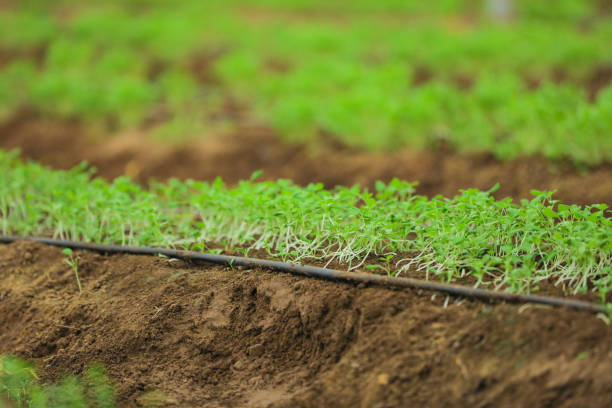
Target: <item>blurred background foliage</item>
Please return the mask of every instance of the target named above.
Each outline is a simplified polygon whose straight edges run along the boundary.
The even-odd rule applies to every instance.
[[[501,159],[533,154],[585,164],[608,162],[612,157],[612,95],[609,85],[612,67],[610,6],[599,0],[513,1],[504,16],[490,13],[491,1],[449,0],[431,3],[401,0],[317,1],[289,0],[226,0],[173,2],[166,0],[45,1],[29,0],[9,3],[0,9],[0,118],[9,118],[26,108],[48,116],[75,119],[113,132],[125,128],[154,128],[153,134],[173,141],[232,130],[239,124],[227,105],[248,107],[248,119],[271,125],[286,141],[313,142],[322,134],[331,135],[343,144],[369,150],[437,148],[442,142],[461,152],[490,151]]]

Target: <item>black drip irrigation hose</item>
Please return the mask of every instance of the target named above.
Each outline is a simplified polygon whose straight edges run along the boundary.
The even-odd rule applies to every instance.
[[[460,297],[473,298],[490,301],[503,301],[511,303],[528,303],[564,307],[597,313],[607,313],[605,306],[589,302],[545,296],[519,294],[474,288],[450,284],[439,283],[410,278],[391,277],[380,275],[349,272],[313,266],[292,264],[284,262],[242,257],[210,254],[191,251],[161,248],[98,244],[38,237],[0,236],[0,243],[10,243],[18,241],[32,241],[65,248],[85,250],[106,254],[161,255],[177,259],[251,268],[258,267],[292,274],[329,280],[350,282],[359,284],[363,283],[394,287],[410,288],[441,292]]]

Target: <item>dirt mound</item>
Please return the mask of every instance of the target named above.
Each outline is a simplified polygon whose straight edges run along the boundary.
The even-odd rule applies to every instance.
[[[236,133],[189,143],[181,146],[170,146],[152,142],[149,134],[133,132],[104,137],[102,141],[85,131],[78,123],[52,121],[29,115],[21,115],[0,126],[0,149],[20,148],[24,156],[58,168],[70,168],[84,160],[97,167],[99,175],[111,179],[125,174],[143,183],[152,178],[163,180],[171,177],[211,180],[219,176],[231,184],[248,177],[256,170],[264,169],[264,179],[288,178],[299,184],[322,182],[327,186],[360,184],[372,188],[376,180],[388,181],[394,177],[421,182],[416,192],[430,196],[438,195],[453,196],[461,189],[470,188],[488,189],[499,181],[503,187],[496,193],[496,197],[531,198],[530,189],[549,190],[558,189],[557,198],[567,203],[587,204],[600,203],[612,204],[612,164],[601,165],[584,174],[569,166],[555,165],[540,157],[528,157],[502,162],[487,154],[460,155],[448,150],[422,152],[404,151],[385,154],[357,151],[322,140],[321,152],[315,153],[303,146],[283,144],[270,129],[264,127],[244,126]]]
[[[80,295],[73,275],[59,249],[25,241],[0,248],[0,351],[34,359],[40,366],[46,380],[56,379],[66,373],[78,373],[94,360],[105,364],[119,391],[121,407],[141,406],[152,399],[162,400],[164,406],[197,407],[243,406],[248,407],[399,407],[410,406],[459,407],[572,406],[599,407],[612,405],[612,328],[593,315],[561,309],[549,309],[463,301],[426,292],[398,291],[373,287],[358,287],[255,270],[233,270],[216,266],[197,266],[161,258],[130,256],[104,256],[79,251],[83,291]]]

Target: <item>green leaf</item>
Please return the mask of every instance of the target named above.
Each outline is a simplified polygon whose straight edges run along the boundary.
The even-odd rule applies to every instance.
[[[250,180],[253,181],[254,181],[261,177],[263,173],[263,170],[258,170],[254,172],[253,172],[251,176],[250,175]]]
[[[544,207],[542,210],[543,215],[544,215],[549,218],[558,218],[559,216],[559,214],[550,208],[548,207]]]

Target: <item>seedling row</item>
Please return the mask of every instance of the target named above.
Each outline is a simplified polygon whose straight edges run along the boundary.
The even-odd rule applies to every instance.
[[[490,194],[496,186],[489,191],[465,190],[453,198],[434,197],[430,199],[414,194],[414,183],[394,180],[388,184],[378,183],[375,190],[339,187],[327,191],[321,183],[300,187],[287,180],[268,182],[246,181],[230,188],[219,179],[212,183],[194,181],[155,183],[147,190],[122,177],[110,183],[99,179],[90,180],[91,171],[83,167],[66,172],[51,170],[34,163],[24,163],[13,154],[0,155],[0,230],[4,234],[46,236],[90,242],[188,248],[204,251],[232,251],[247,255],[253,251],[265,251],[270,257],[295,262],[339,262],[349,270],[369,267],[396,276],[407,276],[420,270],[427,278],[450,282],[468,277],[475,286],[504,289],[524,293],[537,292],[540,285],[548,283],[563,287],[568,294],[596,292],[604,303],[612,285],[612,222],[605,204],[587,206],[565,205],[554,200],[552,192],[533,191],[534,198],[515,204],[511,199],[495,200]],[[375,266],[368,262],[372,258],[379,259]]]

